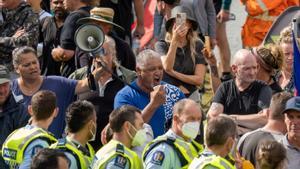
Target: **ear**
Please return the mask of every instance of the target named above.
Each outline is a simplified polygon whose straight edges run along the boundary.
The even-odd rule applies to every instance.
[[[30,116],[33,116],[32,106],[30,104],[28,107],[28,112]]]
[[[125,123],[124,121],[123,127],[122,125],[123,130],[129,130],[130,128],[130,123],[131,122],[127,121]]]
[[[141,70],[137,65],[136,70],[137,76],[140,76],[141,74]]]
[[[231,67],[233,73],[236,73],[237,71],[237,65],[233,64]]]
[[[19,74],[20,74],[20,72],[18,68],[19,67],[14,67],[16,73]]]
[[[54,110],[53,114],[54,118],[57,117],[57,116],[59,112],[59,108],[57,106]]]

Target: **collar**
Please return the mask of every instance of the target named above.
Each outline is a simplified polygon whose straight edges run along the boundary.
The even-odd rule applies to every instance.
[[[169,129],[165,135],[173,138],[178,139],[182,141],[186,142],[186,140],[182,137],[178,135],[171,129]],[[189,142],[191,142],[191,140],[187,141]]]
[[[296,151],[300,152],[300,149],[290,144],[288,140],[288,134],[286,134],[282,141],[282,144],[285,145],[290,149],[292,149]]]

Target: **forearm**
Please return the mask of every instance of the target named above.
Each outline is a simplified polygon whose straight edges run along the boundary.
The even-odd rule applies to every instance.
[[[76,86],[75,91],[76,94],[80,94],[86,92],[90,90],[88,83],[88,78],[86,78],[82,80],[79,80]]]
[[[213,92],[213,93],[217,93],[216,92],[218,88],[221,83],[221,81],[218,74],[218,69],[216,65],[209,65],[210,71],[210,80]]]
[[[156,106],[152,103],[150,102],[142,111],[142,116],[145,123],[148,123],[151,119],[155,111],[157,110],[158,106]]]
[[[144,27],[144,10],[143,1],[141,0],[134,0],[134,6],[137,19],[137,25],[140,26]]]
[[[203,76],[199,75],[187,75],[176,71],[172,71],[174,72],[170,75],[177,79],[182,81],[188,84],[195,85],[195,86],[199,86],[203,84],[204,78]]]
[[[267,119],[266,115],[262,113],[257,113],[259,114],[240,115],[231,115],[236,121],[238,125],[239,125],[246,128],[253,130],[263,126],[267,123]]]
[[[178,45],[177,41],[173,40],[172,40],[170,44],[169,49],[166,55],[162,59],[163,66],[166,72],[171,71],[172,71],[174,66],[176,55],[176,53]]]

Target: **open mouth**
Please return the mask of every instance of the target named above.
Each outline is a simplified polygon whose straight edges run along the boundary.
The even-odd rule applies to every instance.
[[[161,80],[160,77],[154,77],[153,83],[154,82],[155,84],[159,84]]]

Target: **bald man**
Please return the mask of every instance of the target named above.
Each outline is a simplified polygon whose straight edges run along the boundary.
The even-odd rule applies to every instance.
[[[250,131],[261,127],[266,124],[267,120],[267,110],[270,104],[272,92],[268,85],[261,81],[255,79],[258,71],[258,65],[255,57],[250,51],[245,49],[240,49],[235,55],[233,59],[233,64],[231,65],[232,71],[236,77],[233,79],[225,82],[221,84],[216,93],[214,97],[213,102],[209,110],[208,115],[209,118],[213,118],[223,113],[232,116],[236,121],[239,126],[239,133],[242,134],[247,131]]]

